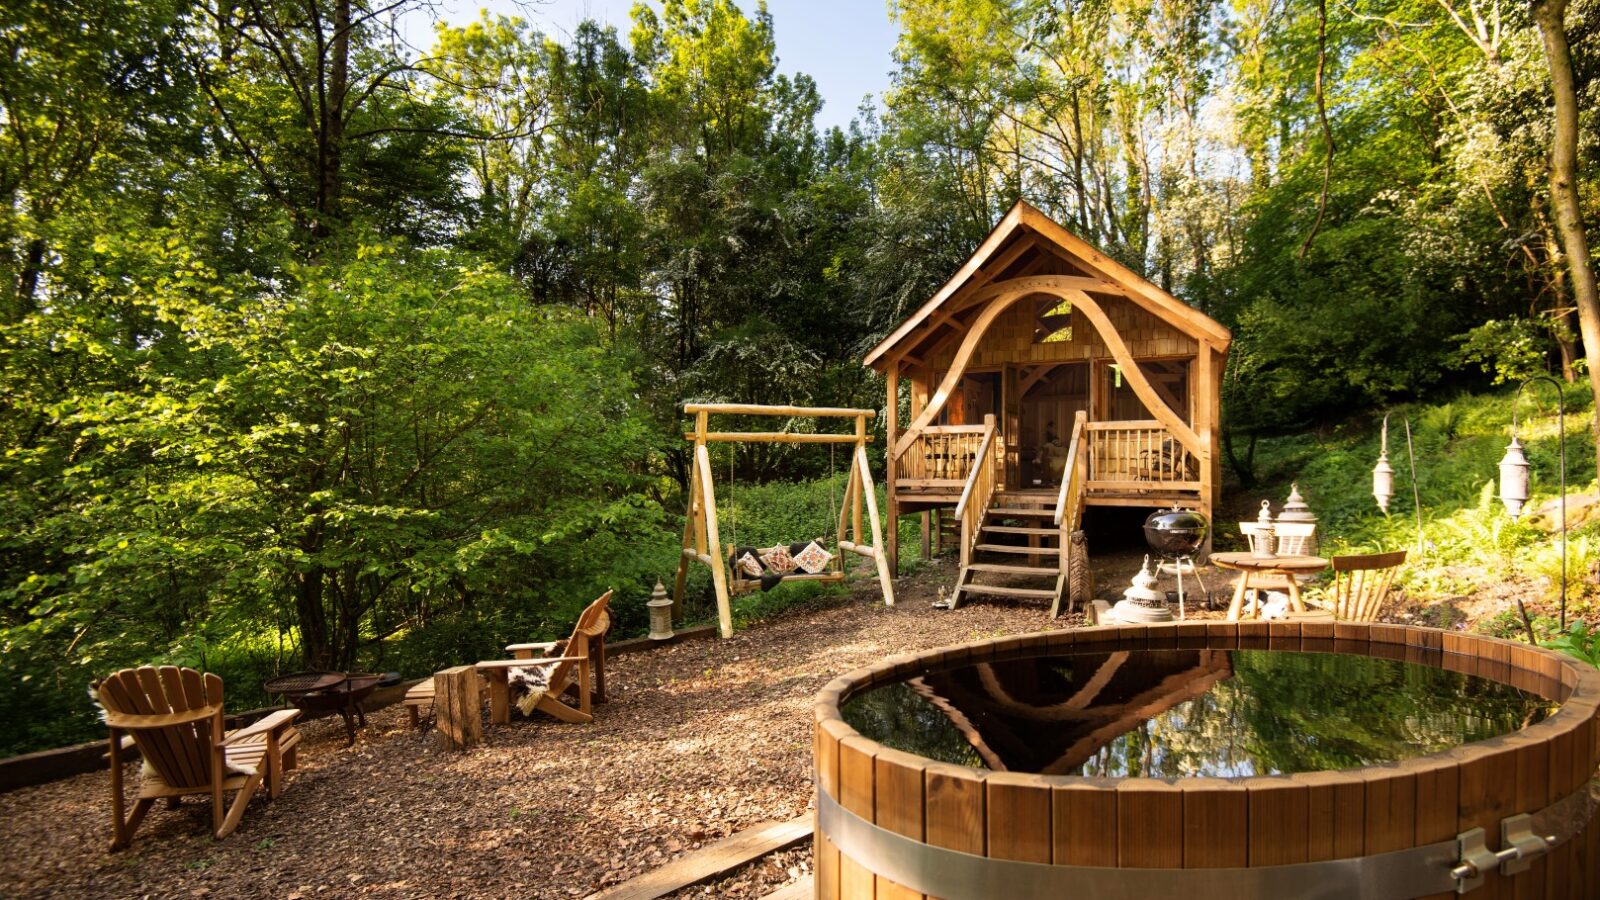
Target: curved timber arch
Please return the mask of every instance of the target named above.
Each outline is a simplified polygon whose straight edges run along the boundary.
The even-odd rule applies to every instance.
[[[1044,294],[1068,301],[1088,319],[1120,367],[1129,385],[1146,408],[1191,453],[1202,458],[1208,455],[1197,432],[1155,392],[1102,307],[1083,288],[1084,278],[1076,276],[1047,275],[1016,278],[990,284],[977,293],[971,302],[975,305],[991,297],[968,328],[947,372],[928,402],[892,448],[894,458],[903,455],[915,441],[918,434],[937,418],[965,373],[977,347],[996,319],[1020,299],[1037,294]]]

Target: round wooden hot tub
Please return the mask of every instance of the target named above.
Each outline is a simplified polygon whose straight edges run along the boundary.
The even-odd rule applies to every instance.
[[[1003,638],[893,657],[835,680],[820,693],[815,706],[816,822],[815,847],[816,897],[1032,900],[1036,897],[1181,898],[1185,900],[1309,897],[1351,898],[1453,897],[1600,897],[1600,826],[1590,828],[1600,794],[1591,781],[1600,762],[1600,673],[1560,654],[1502,640],[1437,630],[1379,624],[1195,622],[1169,625],[1090,628]],[[1543,707],[1542,718],[1500,735],[1396,762],[1285,775],[1222,777],[1094,777],[999,770],[992,755],[979,765],[942,762],[871,741],[848,724],[841,706],[875,688],[930,684],[943,673],[968,672],[992,682],[1001,667],[1032,657],[1173,650],[1226,661],[1259,650],[1367,656],[1442,669],[1513,687]],[[970,736],[977,743],[979,727],[947,710]],[[1028,750],[1026,729],[1011,728],[1008,739]]]

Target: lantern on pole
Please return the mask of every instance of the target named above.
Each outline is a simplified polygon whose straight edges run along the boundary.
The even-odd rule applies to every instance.
[[[1381,511],[1387,516],[1389,503],[1394,495],[1394,471],[1388,460],[1387,445],[1387,427],[1390,413],[1385,413],[1382,425],[1380,455],[1373,471],[1373,494]],[[1418,556],[1422,554],[1424,549],[1419,488],[1417,482],[1414,446],[1408,417],[1402,416],[1402,422],[1405,428],[1409,467],[1413,494]]]
[[[1566,448],[1564,390],[1561,382],[1548,375],[1540,375],[1523,383],[1512,399],[1512,433],[1511,440],[1499,465],[1499,497],[1512,519],[1519,518],[1530,495],[1530,466],[1516,433],[1517,428],[1516,401],[1536,380],[1548,381],[1556,387],[1558,411],[1561,561],[1559,622],[1561,630],[1565,631],[1568,587],[1567,570]],[[1532,641],[1534,632],[1524,609],[1523,614]]]

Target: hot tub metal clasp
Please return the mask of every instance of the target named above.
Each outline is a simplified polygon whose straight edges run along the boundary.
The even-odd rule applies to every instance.
[[[1514,875],[1530,868],[1534,858],[1546,853],[1559,842],[1555,836],[1540,836],[1533,832],[1533,816],[1526,814],[1520,814],[1501,820],[1501,842],[1503,849],[1496,851],[1487,848],[1485,829],[1475,828],[1458,835],[1459,863],[1450,871],[1457,883],[1456,892],[1461,895],[1481,886],[1486,872],[1497,867],[1502,875]]]

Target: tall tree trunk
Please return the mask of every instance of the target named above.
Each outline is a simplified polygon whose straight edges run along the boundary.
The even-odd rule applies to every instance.
[[[319,566],[300,573],[296,576],[295,605],[303,662],[308,669],[331,670],[335,663],[324,602],[327,572]]]
[[[346,114],[345,104],[348,95],[352,0],[335,0],[333,27],[328,46],[329,53],[326,95],[321,102],[317,162],[317,220],[314,230],[316,237],[327,237],[331,232],[333,223],[339,219],[342,196],[342,156]]]
[[[1551,204],[1556,226],[1569,267],[1570,282],[1577,311],[1590,385],[1596,396],[1600,398],[1600,304],[1579,201],[1577,169],[1577,142],[1579,115],[1573,64],[1564,24],[1567,0],[1533,0],[1530,10],[1542,37],[1550,72],[1554,109],[1554,130],[1549,160]],[[1600,417],[1591,417],[1591,426],[1595,434],[1597,471],[1600,471]]]

